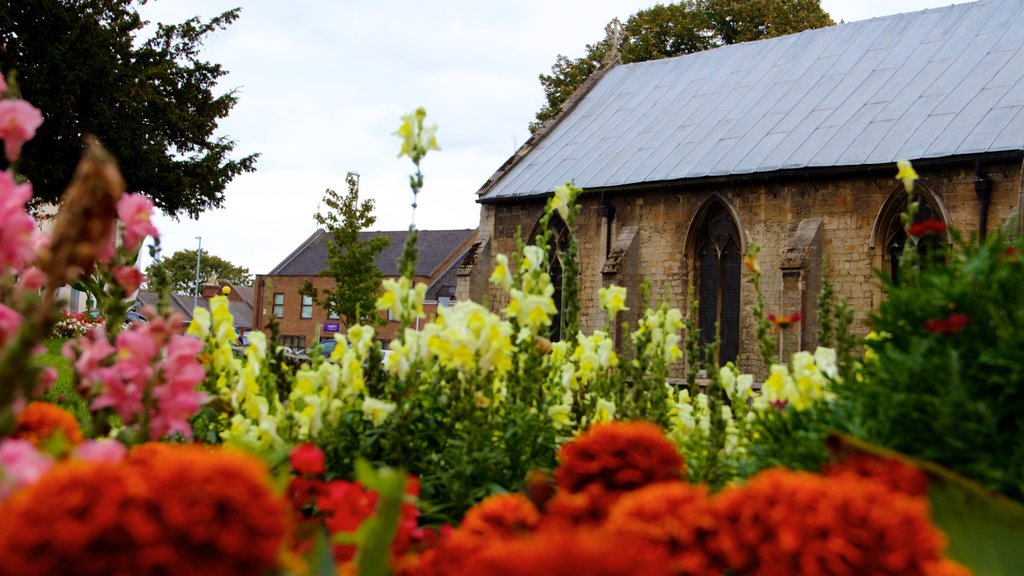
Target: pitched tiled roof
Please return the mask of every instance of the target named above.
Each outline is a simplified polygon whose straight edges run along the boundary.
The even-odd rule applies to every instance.
[[[416,270],[418,276],[432,277],[441,272],[440,268],[446,264],[453,256],[477,234],[475,229],[463,230],[419,230],[417,245],[419,252]],[[328,234],[322,230],[316,232],[268,274],[279,276],[315,276],[325,269],[328,255],[326,241]],[[398,264],[408,232],[403,231],[360,232],[360,240],[367,241],[378,236],[387,236],[391,244],[378,255],[375,263],[385,276],[399,276]]]
[[[233,292],[235,292],[242,301],[249,304],[251,306],[254,298],[254,294],[255,290],[254,287],[236,286],[232,285],[231,287]]]
[[[977,2],[871,19],[677,57],[613,67],[542,137],[480,189],[481,203],[548,194],[558,185],[572,179],[581,188],[602,189],[646,183],[767,173],[798,169],[888,165],[903,157],[909,160],[1024,151],[1024,0],[984,0]]]
[[[193,317],[193,304],[201,308],[209,309],[209,301],[201,295],[197,298],[189,294],[181,294],[171,293],[169,300],[169,307],[171,311],[180,314],[186,323],[191,321]],[[239,287],[233,287],[234,290],[247,290],[250,294],[248,301],[229,301],[229,307],[234,320],[234,324],[239,330],[244,331],[251,328],[253,312],[251,301],[253,288]],[[140,290],[135,298],[144,305],[155,307],[159,304],[159,293]]]

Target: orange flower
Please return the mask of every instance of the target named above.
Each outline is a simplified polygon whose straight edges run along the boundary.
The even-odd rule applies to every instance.
[[[929,521],[927,500],[893,492],[881,484],[847,476],[826,478],[806,473],[775,469],[758,474],[744,486],[727,489],[713,499],[719,528],[708,540],[708,550],[718,556],[732,572],[768,576],[800,574],[811,576],[830,574],[867,574],[890,575],[925,574],[940,561],[945,538]]]
[[[791,325],[802,320],[802,315],[799,311],[795,311],[791,314],[787,315],[776,315],[772,313],[768,313],[768,320],[779,328],[785,329]]]
[[[610,576],[643,574],[650,576],[668,575],[673,573],[663,549],[641,540],[623,537],[600,531],[584,530],[542,532],[529,537],[490,546],[465,562],[457,573],[481,576],[509,576],[545,574],[571,574],[575,576]]]
[[[556,483],[562,489],[571,493],[580,492],[589,486],[596,485],[612,492],[629,491],[652,483],[685,477],[685,465],[675,446],[665,438],[660,428],[655,424],[644,422],[612,422],[595,426],[578,438],[562,447],[558,456],[560,464],[555,474]]]
[[[507,539],[534,531],[540,523],[540,515],[535,506],[521,494],[503,494],[490,497],[482,501],[469,510],[466,514],[459,530],[486,538],[494,538]]]
[[[617,501],[621,493],[609,491],[600,485],[593,484],[583,488],[580,492],[571,493],[564,490],[558,490],[555,495],[548,503],[542,521],[543,527],[555,526],[563,529],[588,525],[595,525],[603,523],[611,506]]]
[[[535,531],[540,524],[540,514],[532,503],[521,494],[504,494],[490,497],[477,504],[467,512],[460,527],[440,540],[438,544],[423,554],[414,572],[420,576],[471,573],[462,571],[467,561],[489,546],[499,545]]]
[[[706,552],[706,541],[717,526],[711,500],[705,486],[693,485],[683,481],[675,481],[653,484],[626,494],[611,508],[605,527],[613,534],[642,539],[663,547],[670,556],[670,563],[676,575],[717,576],[723,572],[723,567]]]
[[[194,445],[164,445],[160,449],[151,445],[134,450],[129,454],[127,467],[141,470],[152,490],[146,519],[159,526],[159,546],[137,550],[139,561],[144,570],[155,573],[228,574],[256,574],[265,572],[276,565],[279,548],[287,526],[287,507],[283,499],[274,492],[268,470],[262,461],[238,452],[211,449]]]
[[[44,442],[59,434],[72,445],[80,444],[84,439],[78,422],[74,415],[52,403],[35,401],[29,403],[17,417],[14,437],[28,440],[38,447]]]
[[[276,567],[287,522],[284,500],[274,494],[266,465],[252,457],[224,450],[211,450],[196,446],[148,445],[133,450],[123,463],[109,463],[72,460],[59,465],[39,481],[14,495],[0,512],[0,574],[152,574],[241,575],[265,573]]]
[[[925,473],[911,464],[894,459],[878,457],[866,454],[852,454],[845,457],[839,463],[827,466],[822,474],[829,477],[846,476],[851,476],[855,478],[870,479],[882,483],[891,490],[912,496],[926,496],[928,479]]]
[[[140,475],[117,464],[76,461],[69,461],[58,465],[36,483],[16,493],[0,510],[0,574],[25,576],[58,574],[67,575],[90,574],[140,574],[137,558],[131,551],[158,543],[159,529],[145,514],[141,504],[147,500],[151,490]]]

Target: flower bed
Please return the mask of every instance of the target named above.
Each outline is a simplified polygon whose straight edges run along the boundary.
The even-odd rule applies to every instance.
[[[141,281],[128,271],[146,234],[156,237],[145,198],[126,194],[110,156],[91,146],[63,204],[74,223],[59,219],[49,241],[36,240],[25,205],[32,191],[9,171],[0,174],[5,241],[0,261],[5,287],[0,315],[0,574],[331,573],[508,574],[570,571],[581,574],[967,574],[967,569],[945,557],[945,538],[931,520],[959,512],[957,501],[1000,516],[1001,524],[965,512],[956,519],[973,528],[994,526],[995,541],[1021,542],[1019,504],[992,495],[926,460],[935,460],[1018,499],[1020,454],[1014,447],[1021,325],[1019,248],[997,238],[950,253],[945,269],[907,258],[906,284],[888,286],[889,298],[872,321],[881,331],[860,356],[843,303],[822,302],[834,347],[793,354],[789,363],[772,365],[758,394],[751,374],[713,362],[715,344],[699,351],[695,315],[661,304],[642,311],[637,326],[616,326],[627,296],[619,286],[601,290],[600,305],[609,317],[604,330],[579,332],[575,305],[564,308],[559,341],[550,341],[555,310],[544,241],[499,259],[491,281],[510,295],[500,314],[473,302],[459,302],[423,325],[422,286],[413,285],[414,228],[401,267],[410,273],[386,284],[377,304],[404,324],[383,367],[372,326],[350,326],[331,353],[293,367],[271,337],[255,332],[240,358],[232,348],[237,338],[226,296],[211,298],[209,310],[197,309],[186,336],[175,333],[180,321],[163,310],[147,310],[145,324],[124,325],[125,298]],[[65,348],[90,411],[86,427],[55,405],[36,402],[53,376],[27,360],[61,321],[55,289],[76,280],[93,292],[105,321],[72,337]],[[766,312],[755,251],[744,260],[759,302],[754,311],[763,358],[773,358],[777,332],[799,321],[799,315]],[[402,152],[414,162],[413,195],[423,184],[419,161],[438,144],[419,110],[402,119]],[[579,189],[567,184],[556,189],[545,218],[558,214],[568,224],[566,278],[574,278],[573,233]],[[931,394],[998,425],[970,427],[961,444],[948,432],[950,408],[929,400]],[[976,543],[947,521],[951,556],[977,568]],[[837,430],[909,452],[916,461],[829,434]],[[1010,552],[984,555],[993,566],[1014,566],[1022,548],[1009,546]],[[954,384],[929,392],[915,380],[931,361],[929,384],[950,377]],[[31,136],[32,115],[16,116],[23,139]],[[970,299],[982,290],[1000,309]],[[121,243],[114,247],[115,218],[123,222]],[[576,300],[575,284],[563,285],[568,303]],[[668,374],[685,374],[685,385],[670,385]],[[898,173],[913,186],[911,166]]]

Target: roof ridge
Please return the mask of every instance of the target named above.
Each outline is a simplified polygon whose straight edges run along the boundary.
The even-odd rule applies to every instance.
[[[509,171],[514,167],[533,150],[535,146],[551,132],[565,119],[608,72],[622,64],[619,56],[604,60],[599,66],[572,94],[568,99],[561,104],[554,116],[550,118],[519,147],[484,183],[476,193],[479,197],[483,196]]]
[[[289,263],[299,254],[303,251],[322,234],[327,234],[324,230],[318,228],[315,232],[304,241],[283,260],[266,275],[275,275],[277,271]]]

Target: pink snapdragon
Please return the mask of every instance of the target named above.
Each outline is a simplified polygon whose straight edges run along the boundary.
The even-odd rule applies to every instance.
[[[101,328],[79,339],[79,351],[76,366],[84,381],[101,384],[101,392],[91,403],[92,409],[113,408],[129,426],[139,423],[148,409],[149,437],[155,439],[174,433],[191,436],[192,431],[188,420],[206,400],[206,395],[196,389],[205,377],[205,371],[197,358],[203,347],[203,341],[174,334],[171,327],[181,322],[180,316],[176,315],[168,320],[155,315],[150,322],[134,326],[118,335],[115,348],[107,343]]]
[[[0,174],[0,274],[12,268],[18,272],[31,260],[34,251],[35,233],[35,223],[25,208],[25,204],[32,196],[31,184],[16,184],[12,172],[3,170]]]
[[[10,341],[20,328],[23,321],[23,317],[18,312],[3,304],[0,304],[0,347],[5,346]]]
[[[118,201],[117,208],[119,219],[124,223],[123,244],[129,251],[135,250],[141,240],[148,236],[159,238],[159,233],[151,221],[151,217],[154,207],[153,202],[140,194],[126,194]]]
[[[114,463],[120,462],[124,457],[127,451],[126,447],[120,442],[110,439],[101,439],[99,440],[88,440],[76,447],[73,456],[78,459],[91,462]]]
[[[195,389],[205,376],[205,371],[197,358],[204,345],[200,340],[190,337],[173,335],[166,347],[166,356],[161,365],[162,384],[154,387],[152,393],[157,405],[150,421],[152,437],[160,437],[174,433],[180,433],[187,437],[191,436],[192,431],[188,420],[206,400],[206,395]]]
[[[107,359],[117,351],[109,342],[104,325],[100,324],[76,340],[69,340],[64,346],[62,351],[65,357],[73,361],[77,372],[80,376],[83,382],[94,381],[102,381]]]
[[[15,490],[35,482],[45,474],[53,467],[54,459],[49,455],[39,452],[31,441],[20,439],[5,439],[0,441],[0,501],[4,500]]]
[[[43,122],[42,112],[23,99],[2,99],[0,103],[0,138],[4,139],[6,156],[9,162],[15,162],[19,157],[23,143],[33,138],[37,129]]]
[[[113,270],[113,275],[118,284],[122,287],[127,295],[134,293],[146,279],[145,275],[138,269],[133,266],[123,266],[116,266]]]
[[[34,291],[43,287],[48,279],[46,273],[36,266],[32,266],[23,270],[19,276],[17,286],[18,290],[25,291]]]

